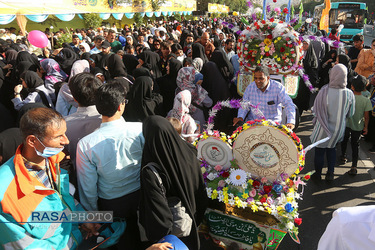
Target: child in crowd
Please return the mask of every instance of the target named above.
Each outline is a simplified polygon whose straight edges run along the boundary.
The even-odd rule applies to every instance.
[[[363,135],[366,135],[368,131],[369,113],[368,111],[372,111],[372,106],[370,100],[362,95],[361,93],[365,88],[367,82],[366,78],[360,75],[356,75],[353,80],[351,87],[355,96],[355,112],[353,116],[347,119],[345,133],[343,142],[341,144],[342,153],[341,158],[341,164],[345,164],[347,162],[346,153],[347,143],[351,137],[352,157],[352,164],[351,168],[348,172],[349,175],[356,175],[357,173],[358,152],[359,148],[359,142],[362,131],[363,131]]]

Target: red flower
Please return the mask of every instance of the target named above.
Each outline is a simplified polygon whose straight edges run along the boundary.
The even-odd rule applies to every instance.
[[[272,39],[272,34],[270,34],[268,35],[267,36],[268,39]]]
[[[283,47],[281,47],[280,50],[281,53],[285,52],[285,48]]]
[[[264,24],[266,23],[265,20],[262,20],[261,23]]]
[[[256,189],[258,189],[260,185],[260,182],[256,180],[254,181],[253,182],[253,187]]]
[[[263,188],[265,193],[267,193],[267,194],[271,192],[272,188],[272,186],[264,186]]]
[[[311,176],[310,175],[306,175],[304,178],[305,180],[309,180]]]
[[[283,13],[287,14],[289,12],[287,8],[284,8],[283,11]]]
[[[265,56],[270,56],[269,52],[267,52],[266,51]]]
[[[300,225],[302,224],[302,218],[295,218],[294,220],[295,224]]]
[[[271,17],[270,22],[274,22],[274,18],[272,18]],[[276,0],[273,1],[276,2]]]
[[[266,198],[264,197],[263,196],[260,200],[261,203],[265,203],[266,202]]]
[[[278,0],[273,0],[274,3],[278,2],[276,1]]]
[[[229,177],[229,173],[230,172],[226,171],[222,173],[222,177],[226,178]]]

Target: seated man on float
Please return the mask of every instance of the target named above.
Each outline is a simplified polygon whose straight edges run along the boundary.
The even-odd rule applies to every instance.
[[[270,75],[267,67],[263,66],[257,66],[254,71],[254,81],[247,86],[242,100],[247,101],[258,108],[264,115],[266,120],[270,120],[281,123],[282,119],[282,108],[284,107],[286,112],[287,120],[286,126],[290,129],[293,129],[295,125],[295,107],[293,101],[286,92],[284,86],[278,82],[270,79]],[[247,121],[257,119],[251,110],[245,110],[240,108],[238,112],[238,116],[233,119],[233,125],[236,125],[240,121]]]

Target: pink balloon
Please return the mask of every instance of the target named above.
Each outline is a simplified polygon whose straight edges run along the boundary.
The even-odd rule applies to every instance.
[[[214,18],[215,23],[217,20],[217,18]]]
[[[33,45],[39,48],[43,48],[47,46],[48,44],[48,39],[46,35],[42,32],[38,30],[32,30],[34,31],[29,32],[28,37],[28,41]]]

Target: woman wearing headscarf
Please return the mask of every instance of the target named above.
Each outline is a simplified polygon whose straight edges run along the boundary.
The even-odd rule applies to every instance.
[[[56,100],[56,96],[55,89],[54,85],[58,82],[61,82],[66,80],[68,76],[65,72],[61,70],[60,66],[54,59],[50,59],[49,58],[45,59],[40,62],[41,68],[41,74],[45,73],[45,78],[44,76],[45,81],[44,84],[47,90],[52,101],[55,102]]]
[[[192,66],[194,67],[195,71],[195,78],[194,82],[196,85],[199,81],[203,81],[203,74],[199,72],[202,70],[203,66],[203,64],[204,64],[202,59],[197,57],[198,58],[195,58],[192,62]]]
[[[207,91],[198,84],[194,84],[195,74],[195,69],[191,67],[183,67],[178,73],[176,81],[178,89],[177,91],[181,91],[186,90],[190,91],[191,95],[191,104],[189,108],[191,116],[196,120],[197,120],[202,127],[206,122],[205,115],[204,117],[204,112],[208,111],[207,109],[212,106],[212,99],[208,95]]]
[[[78,107],[78,103],[74,101],[74,99],[69,88],[68,84],[64,84],[61,88],[57,97],[56,107],[56,111],[57,111],[64,116],[75,113]],[[70,75],[69,80],[76,75],[83,72],[90,72],[90,67],[88,61],[84,60],[79,60],[75,62],[72,66]]]
[[[55,59],[59,64],[64,72],[71,72],[74,62],[78,60],[79,58],[77,54],[73,51],[69,45],[70,48],[64,48],[52,59]]]
[[[18,53],[16,50],[12,49],[7,49],[5,52],[5,63],[7,64],[11,64],[13,67],[16,63],[16,61]]]
[[[338,64],[339,63],[344,65],[345,66],[346,66],[348,74],[347,75],[347,86],[345,86],[349,89],[351,89],[351,83],[353,78],[357,75],[358,75],[352,68],[351,64],[351,60],[349,56],[345,54],[340,54],[342,55],[338,55],[337,58],[336,64]]]
[[[210,62],[205,63],[201,72],[204,76],[202,86],[208,93],[208,95],[212,100],[214,105],[219,101],[224,101],[231,98],[230,89],[228,83],[221,73],[218,67],[215,63],[210,61]],[[225,108],[218,113],[215,119],[215,124],[214,129],[224,132],[228,132],[228,134],[233,131],[229,131],[230,127],[232,124],[230,119],[233,119],[236,115],[237,110],[233,109],[231,110],[229,109]]]
[[[149,167],[144,167],[149,163],[153,165],[160,176],[166,192],[166,197],[178,197],[192,220],[192,225],[190,235],[186,237],[179,238],[187,245],[188,249],[200,250],[200,245],[197,227],[202,222],[207,205],[208,200],[205,190],[205,186],[196,153],[196,149],[181,138],[167,119],[159,116],[151,116],[146,119],[143,124],[143,132],[145,139],[145,143],[142,158],[142,168],[140,176],[141,186],[140,192],[139,219],[140,224],[144,227],[146,235],[151,244],[157,241],[171,232],[173,223],[173,218],[166,200],[160,191],[161,187],[155,174]]]
[[[22,51],[18,53],[16,61],[16,65],[18,65],[20,62],[27,61],[32,63],[34,67],[33,68],[39,69],[40,67],[39,61],[36,55],[34,54],[29,54],[31,53],[24,51]]]
[[[191,105],[191,98],[192,96],[189,90],[184,90],[180,92],[175,96],[174,101],[173,109],[168,112],[167,118],[176,118],[180,122],[182,127],[181,130],[182,135],[184,139],[190,143],[194,141],[195,137],[189,136],[183,136],[185,135],[189,135],[193,134],[198,131],[196,130],[198,129],[194,119],[193,118],[189,113],[189,109]]]
[[[157,79],[156,80],[157,85],[156,89],[158,89],[163,98],[162,116],[166,116],[167,113],[172,109],[174,100],[175,92],[175,91],[177,87],[176,80],[178,73],[178,72],[182,67],[182,66],[181,62],[176,59],[172,58],[168,61],[167,68],[167,74],[164,76]]]
[[[347,82],[347,68],[341,64],[336,64],[329,73],[329,84],[323,87],[319,92],[315,100],[313,110],[315,117],[313,121],[314,125],[314,129],[310,137],[312,144],[329,136],[329,140],[318,145],[315,149],[315,154],[314,163],[316,172],[313,177],[320,180],[322,169],[324,165],[324,157],[327,153],[328,169],[326,176],[326,180],[333,180],[334,174],[334,168],[336,160],[336,144],[342,140],[344,135],[346,123],[346,118],[353,116],[354,113],[355,99],[352,91],[346,88]]]
[[[127,71],[122,59],[119,55],[115,54],[111,54],[108,59],[108,64],[107,66],[110,78],[113,79],[116,77],[127,77]]]
[[[133,72],[136,68],[139,63],[137,58],[133,55],[129,54],[124,54],[122,58],[124,64],[127,71],[130,75],[133,75]]]
[[[153,81],[151,77],[147,76],[140,76],[136,78],[135,82],[131,88],[127,95],[128,103],[124,112],[124,117],[126,121],[135,122],[142,122],[146,117],[160,113],[159,112],[159,107],[163,101],[163,97],[159,94],[152,92],[153,88]]]
[[[141,66],[146,68],[149,69],[152,74],[154,79],[158,78],[162,76],[162,73],[159,66],[160,58],[160,57],[157,53],[153,52],[150,50],[144,50],[139,56],[139,64],[141,64],[136,67],[141,67]]]
[[[218,67],[219,69],[221,74],[228,83],[228,85],[231,81],[234,75],[234,70],[233,66],[230,62],[227,57],[222,50],[215,50],[212,54],[210,60],[211,61],[215,63]]]
[[[45,106],[53,108],[53,105],[52,101],[49,96],[46,88],[45,88],[43,80],[39,77],[37,73],[33,71],[26,71],[21,77],[22,84],[17,85],[14,89],[14,97],[12,100],[15,110],[20,110],[25,104],[30,103],[42,102]],[[20,93],[23,88],[27,90],[28,94],[26,98],[22,100]]]
[[[337,57],[337,51],[335,50],[330,50],[323,59],[322,62],[322,67],[319,74],[320,78],[319,85],[318,87],[320,88],[327,84],[329,81],[329,71],[334,65],[335,61]]]
[[[205,55],[205,49],[203,45],[199,43],[193,43],[191,47],[192,49],[192,59],[194,60],[196,58],[201,58],[205,64],[208,60],[206,53]]]

